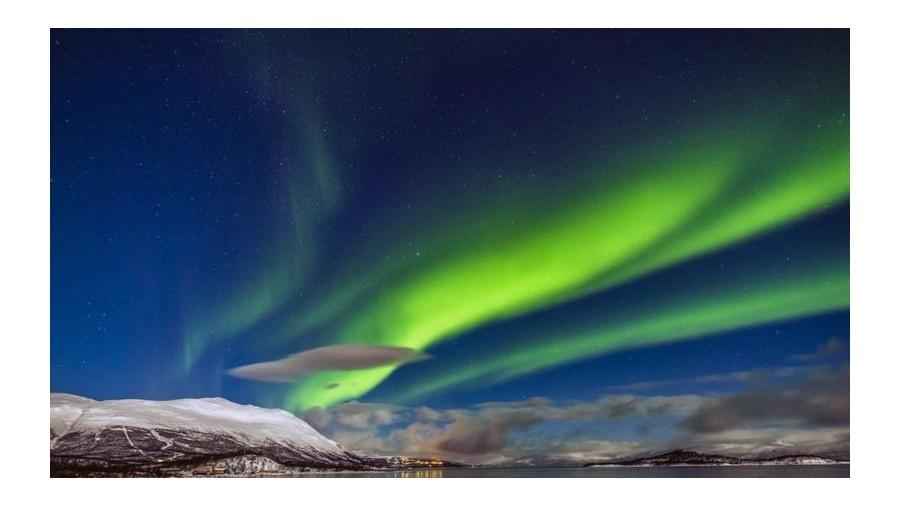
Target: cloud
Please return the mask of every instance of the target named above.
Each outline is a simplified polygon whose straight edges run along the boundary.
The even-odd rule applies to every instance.
[[[455,412],[448,414],[452,421],[443,428],[431,442],[432,449],[442,454],[462,456],[468,458],[515,450],[518,443],[512,440],[511,436],[547,422],[575,423],[579,422],[659,419],[667,415],[683,415],[692,412],[701,405],[702,399],[696,396],[648,397],[638,397],[625,395],[603,396],[595,401],[568,403],[555,403],[545,398],[538,397],[519,402],[477,404],[476,410]]]
[[[523,409],[514,408],[497,410],[492,409],[458,417],[441,431],[438,437],[432,441],[433,448],[442,453],[462,455],[480,455],[497,452],[506,449],[509,443],[508,436],[511,431],[523,430],[548,419],[549,413],[536,409]]]
[[[613,389],[626,391],[631,390],[639,391],[667,387],[692,386],[710,384],[733,383],[746,383],[765,378],[786,378],[795,377],[814,370],[817,366],[794,366],[769,369],[742,370],[719,374],[714,374],[678,379],[642,382],[619,385]]]
[[[426,406],[423,406],[415,409],[417,419],[422,421],[429,422],[437,422],[446,420],[446,414],[440,410],[433,409]]]
[[[803,362],[814,362],[824,360],[839,354],[846,350],[848,344],[846,340],[833,337],[818,346],[815,352],[807,354],[796,354],[791,356],[791,359]]]
[[[331,411],[335,423],[345,428],[356,429],[365,429],[393,424],[400,421],[400,412],[401,408],[387,404],[381,404],[363,403],[354,401],[337,406]]]
[[[341,344],[321,347],[293,354],[278,360],[245,365],[228,370],[228,374],[239,378],[260,381],[284,383],[292,383],[301,377],[323,371],[367,369],[387,365],[395,365],[417,361],[429,358],[424,354],[411,348],[354,344]],[[339,384],[331,384],[329,388],[336,388]]]
[[[845,426],[849,424],[850,409],[849,392],[849,369],[845,367],[835,372],[818,372],[801,381],[781,384],[771,382],[754,386],[740,393],[711,400],[693,414],[682,421],[679,426],[693,433],[710,433],[721,432],[761,422],[788,422],[804,427],[822,427]]]
[[[330,424],[333,417],[332,417],[331,413],[326,410],[319,408],[313,408],[304,412],[304,420],[317,430],[322,431],[326,429]]]

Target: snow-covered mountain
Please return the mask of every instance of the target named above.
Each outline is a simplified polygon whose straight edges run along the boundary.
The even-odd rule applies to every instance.
[[[238,404],[220,398],[186,399],[167,401],[127,400],[98,401],[69,394],[51,394],[50,411],[50,445],[51,475],[153,475],[279,473],[301,472],[308,469],[369,469],[373,464],[369,459],[345,450],[338,444],[323,436],[305,422],[286,411]]]

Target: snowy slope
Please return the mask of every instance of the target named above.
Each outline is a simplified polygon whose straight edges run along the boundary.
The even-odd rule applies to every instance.
[[[302,420],[286,411],[238,404],[220,398],[186,399],[167,401],[125,400],[98,401],[67,394],[51,394],[50,413],[50,437],[51,469],[66,470],[72,468],[109,469],[134,468],[151,469],[207,466],[210,462],[250,458],[255,461],[263,459],[275,466],[328,469],[357,469],[369,466],[365,459],[345,450],[338,444],[324,437]]]

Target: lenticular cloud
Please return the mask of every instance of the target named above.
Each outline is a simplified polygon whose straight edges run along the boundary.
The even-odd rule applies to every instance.
[[[426,359],[428,356],[412,348],[355,344],[342,344],[321,347],[293,354],[278,360],[251,364],[230,369],[227,374],[239,378],[260,381],[286,383],[291,383],[300,377],[324,371],[366,369],[387,365],[396,365]]]

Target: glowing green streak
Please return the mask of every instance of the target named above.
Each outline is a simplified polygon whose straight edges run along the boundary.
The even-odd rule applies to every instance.
[[[753,325],[845,308],[849,303],[849,273],[846,258],[837,258],[825,266],[814,266],[799,273],[774,272],[768,275],[767,279],[757,279],[725,289],[699,287],[691,294],[660,303],[640,312],[624,316],[597,326],[564,334],[533,337],[490,357],[482,357],[478,363],[433,376],[396,396],[392,401],[407,402],[445,388],[476,383],[482,385],[503,381],[551,367],[623,349],[693,338]]]
[[[331,215],[340,203],[340,189],[338,177],[321,130],[308,124],[299,134],[297,145],[305,147],[295,158],[305,161],[301,168],[293,171],[288,191],[288,198],[291,210],[290,234],[285,234],[286,240],[261,264],[265,267],[229,297],[214,304],[212,309],[206,309],[202,318],[190,315],[184,337],[182,372],[189,371],[213,342],[232,338],[275,313],[295,294],[306,278],[316,258],[315,243],[322,219]]]
[[[521,232],[498,231],[497,237],[472,243],[454,255],[400,280],[342,327],[337,340],[352,342],[370,342],[424,348],[448,336],[455,335],[487,321],[509,317],[602,289],[707,251],[711,251],[845,199],[849,184],[846,127],[836,124],[809,134],[805,143],[797,145],[798,156],[776,156],[755,160],[748,153],[768,153],[745,135],[739,151],[734,138],[713,135],[700,142],[679,144],[679,150],[641,161],[634,159],[626,165],[627,179],[604,181]],[[365,394],[392,372],[390,368],[369,371],[322,375],[302,381],[291,395],[288,407],[328,405]],[[323,388],[337,382],[337,388]]]
[[[336,273],[320,297],[310,298],[312,305],[299,307],[263,345],[268,346],[294,341],[297,336],[333,322],[351,318],[357,305],[364,308],[371,303],[370,295],[395,278],[414,273],[424,265],[429,266],[459,254],[458,250],[470,244],[487,244],[489,238],[508,237],[513,233],[509,230],[511,222],[531,223],[528,217],[537,199],[524,198],[518,191],[514,196],[499,194],[495,197],[490,214],[477,213],[473,214],[471,209],[461,205],[462,212],[432,218],[415,230],[442,230],[440,236],[428,235],[424,238],[411,239],[405,234],[396,234],[389,253],[385,254],[377,244],[358,245],[353,248],[355,257],[350,259],[344,269]],[[387,259],[381,262],[367,260],[373,257]],[[360,255],[360,250],[370,253]]]
[[[700,254],[717,249],[817,211],[831,204],[845,199],[849,192],[849,131],[843,123],[837,123],[833,132],[807,140],[806,144],[797,146],[796,153],[776,160],[763,160],[763,166],[747,172],[704,213],[682,228],[675,230],[665,243],[638,256],[609,276],[597,279],[592,285],[594,290],[605,288]]]
[[[192,320],[185,333],[182,368],[184,372],[189,371],[206,350],[210,343],[217,339],[225,339],[239,333],[273,312],[289,297],[295,288],[296,282],[295,274],[298,270],[290,259],[275,259],[259,277],[247,285],[232,299],[219,304],[217,310],[206,318]]]
[[[573,289],[629,258],[689,219],[724,188],[739,166],[740,154],[734,149],[718,148],[697,153],[698,145],[681,153],[660,153],[639,167],[644,177],[634,178],[633,174],[606,182],[600,194],[573,202],[520,232],[498,237],[464,250],[458,255],[400,282],[348,325],[340,337],[342,341],[380,343],[423,349],[443,337],[464,331],[488,320],[514,315],[571,296]],[[306,380],[298,386],[290,405],[328,405],[361,395],[375,386],[391,369],[349,373],[335,388],[323,389],[323,382],[335,375],[325,374]]]

